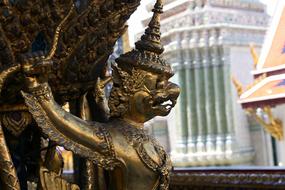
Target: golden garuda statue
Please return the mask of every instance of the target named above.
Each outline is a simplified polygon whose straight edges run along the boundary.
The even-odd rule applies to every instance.
[[[50,190],[99,189],[98,184],[104,181],[105,189],[124,190],[168,190],[171,163],[168,156],[162,147],[150,136],[143,130],[143,123],[157,116],[167,116],[174,106],[179,95],[179,87],[168,80],[174,75],[172,69],[161,56],[164,50],[160,40],[160,16],[163,7],[161,0],[157,0],[153,10],[154,14],[143,36],[136,44],[135,49],[120,56],[112,66],[112,77],[106,76],[107,61],[117,40],[126,30],[125,23],[139,5],[140,0],[116,0],[112,1],[82,0],[0,0],[0,134],[0,190],[24,190],[29,189]],[[63,160],[56,146],[61,146],[85,160],[85,169],[75,172],[85,177],[83,182],[69,181],[62,176]],[[93,178],[98,168],[102,169],[106,174],[96,182]],[[106,84],[112,84],[111,93],[106,93]],[[64,105],[69,105],[69,110],[63,109]]]

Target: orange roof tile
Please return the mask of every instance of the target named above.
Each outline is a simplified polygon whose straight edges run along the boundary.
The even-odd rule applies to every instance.
[[[285,74],[279,74],[281,75],[276,75],[270,76],[262,80],[251,88],[243,93],[240,97],[240,98],[239,102],[245,107],[249,107],[247,106],[260,103],[265,104],[271,104],[273,103],[269,101],[276,100],[282,100],[283,103],[285,103]],[[280,103],[280,102],[281,101],[277,102]],[[284,98],[284,102],[283,101]]]
[[[285,1],[281,0],[283,1],[279,1],[272,23],[269,30],[264,44],[262,50],[261,55],[256,66],[256,70],[252,72],[255,76],[256,80],[255,79],[256,84],[255,84],[243,93],[241,94],[239,102],[241,103],[243,107],[261,107],[267,105],[274,105],[278,104],[285,103]],[[268,76],[262,79],[257,79],[264,74]]]
[[[285,5],[284,1],[280,1],[272,22],[270,27],[262,50],[260,59],[257,65],[257,69],[252,73],[257,74],[268,72],[285,68]]]

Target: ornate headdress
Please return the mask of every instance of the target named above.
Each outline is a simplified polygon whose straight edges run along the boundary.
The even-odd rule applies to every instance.
[[[158,0],[154,6],[153,12],[154,12],[153,16],[145,32],[140,41],[136,42],[135,49],[127,53],[120,56],[116,61],[119,67],[123,68],[133,66],[133,67],[152,72],[166,75],[170,77],[173,76],[173,72],[169,64],[165,60],[161,58],[161,54],[163,53],[164,49],[161,43],[160,22],[160,14],[163,13],[162,8],[163,10],[162,0]]]
[[[135,45],[135,49],[127,53],[122,55],[116,59],[117,65],[113,66],[113,81],[114,83],[109,100],[109,105],[111,113],[111,116],[121,116],[127,111],[128,107],[128,97],[136,92],[134,91],[144,88],[143,81],[142,79],[145,77],[145,72],[139,71],[140,70],[165,75],[169,77],[173,76],[173,72],[169,64],[165,60],[161,58],[161,54],[163,53],[164,49],[161,43],[160,22],[160,15],[163,11],[161,10],[163,9],[162,0],[157,0],[153,10],[154,14],[144,34],[141,38]]]

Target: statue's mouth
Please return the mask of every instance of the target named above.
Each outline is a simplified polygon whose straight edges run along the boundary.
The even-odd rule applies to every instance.
[[[180,93],[180,90],[178,86],[177,85],[170,82],[169,82],[166,88],[157,90],[155,90],[151,92],[152,96],[150,103],[152,109],[156,111],[157,115],[164,116],[168,115],[174,106],[176,105],[177,99]]]
[[[176,103],[176,99],[172,98],[171,94],[167,95],[161,96],[158,96],[156,97],[152,105],[152,108],[155,110],[159,110],[157,111],[162,112],[160,114],[164,115],[169,113],[173,107],[174,107]]]

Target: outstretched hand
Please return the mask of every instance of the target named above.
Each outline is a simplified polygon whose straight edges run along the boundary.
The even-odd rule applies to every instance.
[[[47,60],[43,54],[39,53],[34,53],[27,56],[23,57],[22,69],[24,73],[27,76],[37,76],[45,74],[49,71],[52,64],[52,62],[51,60]]]
[[[36,53],[25,57],[23,57],[22,68],[22,72],[24,73],[26,81],[28,87],[33,87],[38,85],[38,83],[40,83],[47,82],[48,78],[48,75],[50,72],[52,64],[52,61],[50,60],[45,59],[45,56],[41,55],[43,54]]]

